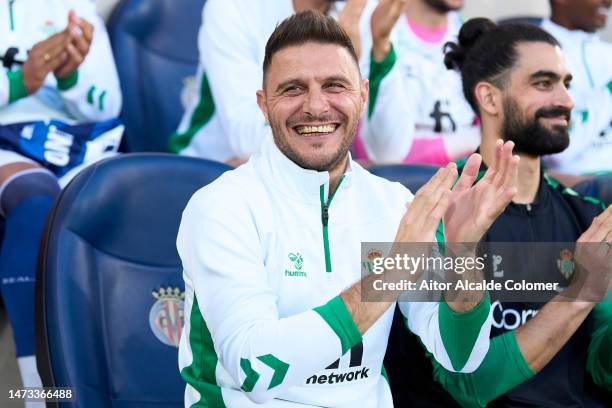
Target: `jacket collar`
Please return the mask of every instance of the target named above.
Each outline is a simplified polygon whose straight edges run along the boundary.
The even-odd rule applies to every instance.
[[[262,147],[262,157],[263,165],[272,186],[282,193],[294,199],[311,204],[315,203],[320,205],[320,191],[322,184],[324,187],[324,198],[327,200],[330,194],[329,189],[329,172],[304,169],[296,164],[281,152],[274,142],[272,137],[267,138]],[[353,162],[349,151],[349,157],[343,179],[339,185],[333,200],[334,202],[342,200],[345,194],[342,194],[342,190],[349,189],[353,182],[354,167],[359,165]]]

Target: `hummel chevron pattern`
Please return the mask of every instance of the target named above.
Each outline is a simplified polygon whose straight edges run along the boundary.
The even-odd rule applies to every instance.
[[[256,358],[274,370],[274,373],[268,386],[268,390],[282,383],[288,370],[289,365],[271,354],[256,357]],[[246,377],[241,387],[246,393],[252,391],[255,385],[260,378],[260,374],[252,368],[250,361],[247,359],[241,359],[241,367],[246,375]]]

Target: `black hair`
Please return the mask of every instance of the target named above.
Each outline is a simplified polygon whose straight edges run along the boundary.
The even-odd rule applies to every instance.
[[[265,78],[273,56],[277,52],[285,48],[304,44],[308,42],[313,42],[325,44],[336,44],[346,49],[359,67],[359,61],[350,38],[343,28],[332,18],[317,11],[309,10],[292,15],[279,24],[269,38],[265,50],[265,55],[263,65],[263,74]]]
[[[454,69],[459,71],[462,79],[464,96],[476,114],[480,117],[480,112],[476,100],[474,92],[476,85],[481,81],[490,82],[501,89],[505,86],[511,72],[518,59],[517,44],[524,42],[543,42],[556,46],[560,46],[559,42],[549,33],[534,25],[518,23],[499,25],[486,18],[474,18],[466,22],[459,32],[458,43],[449,42],[444,45],[445,56],[444,63],[448,69]]]

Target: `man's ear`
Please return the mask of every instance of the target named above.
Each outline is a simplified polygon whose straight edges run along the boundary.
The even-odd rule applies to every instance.
[[[368,79],[364,79],[362,80],[361,81],[361,90],[360,88],[361,96],[361,110],[362,112],[366,112],[369,92],[369,81]]]
[[[264,116],[267,123],[269,124],[268,112],[266,100],[264,91],[259,89],[256,93],[257,99],[257,103]]]
[[[481,113],[486,113],[491,116],[497,116],[502,111],[501,100],[502,102],[501,91],[496,86],[488,82],[483,81],[477,84],[474,91],[476,100]]]

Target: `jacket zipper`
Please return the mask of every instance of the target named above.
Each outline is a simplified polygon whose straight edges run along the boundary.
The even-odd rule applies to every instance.
[[[13,8],[13,4],[15,0],[9,0],[9,9],[10,27],[11,31],[14,31],[14,21]]]
[[[320,197],[322,220],[323,239],[326,270],[326,273],[332,273],[329,239],[328,233],[329,213],[329,207],[335,194],[340,186],[344,178],[344,174],[340,179],[338,184],[333,192],[329,196],[328,200],[326,202],[324,196],[325,186],[324,184],[320,186]]]
[[[526,206],[526,210],[528,218],[529,228],[529,234],[530,234],[528,242],[536,242],[536,234],[534,226],[534,215],[532,206],[529,202]],[[538,270],[535,269],[537,265],[535,253],[531,252],[530,267],[534,270]]]

